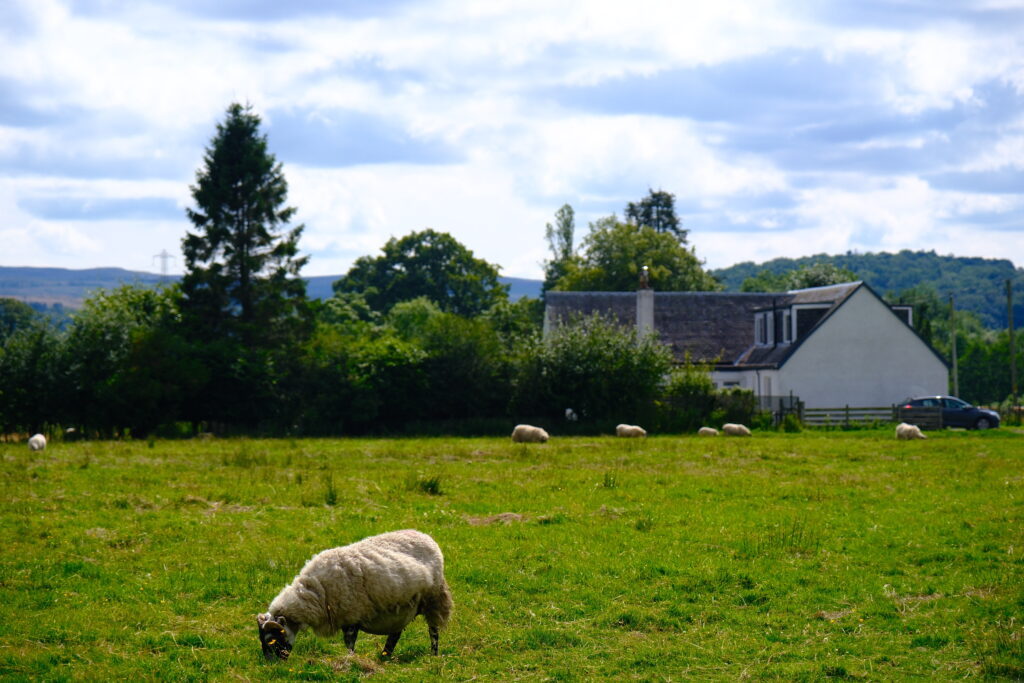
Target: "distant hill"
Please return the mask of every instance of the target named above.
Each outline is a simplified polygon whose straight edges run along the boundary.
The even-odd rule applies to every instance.
[[[96,289],[111,289],[125,283],[138,283],[144,285],[155,285],[163,280],[161,275],[118,268],[100,268],[76,270],[60,268],[0,267],[0,297],[13,298],[32,303],[51,305],[59,304],[66,308],[80,309],[84,300]]]
[[[79,309],[86,298],[99,289],[112,289],[124,284],[139,284],[151,287],[163,281],[178,279],[141,271],[132,271],[119,268],[101,268],[77,270],[60,268],[12,267],[0,266],[0,297],[11,298],[51,307],[58,306],[68,309]],[[499,277],[501,283],[510,285],[510,298],[517,299],[523,296],[540,297],[542,280]],[[331,286],[341,275],[306,277],[308,296],[318,299],[329,298],[333,293]]]
[[[903,251],[897,253],[849,253],[842,255],[821,254],[793,259],[778,258],[759,265],[752,262],[744,262],[731,267],[712,271],[713,275],[726,285],[727,291],[739,291],[744,280],[765,270],[777,274],[819,262],[825,262],[854,272],[858,278],[866,282],[882,296],[894,296],[907,289],[921,285],[930,286],[943,298],[954,295],[957,309],[975,312],[987,328],[1005,328],[1007,324],[1006,279],[1014,280],[1014,327],[1024,324],[1024,272],[1008,260],[936,255],[934,251]]]
[[[517,300],[525,296],[536,298],[540,297],[543,281],[520,278],[506,277],[499,277],[499,282],[510,286],[509,295],[510,300]],[[306,278],[307,282],[307,294],[310,298],[321,299],[330,298],[333,294],[332,286],[334,282],[341,278],[341,275],[332,275],[330,276],[315,276]]]

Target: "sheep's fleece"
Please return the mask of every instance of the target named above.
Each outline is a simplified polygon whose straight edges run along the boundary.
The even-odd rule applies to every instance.
[[[388,636],[383,654],[390,655],[404,628],[420,614],[424,615],[428,625],[433,655],[438,653],[438,632],[447,624],[453,603],[444,575],[444,561],[440,548],[430,536],[415,530],[401,530],[370,537],[347,546],[325,550],[309,560],[290,585],[286,586],[271,603],[266,614],[257,615],[261,646],[268,661],[288,658],[298,632],[308,627],[320,636],[330,636],[342,630],[349,653],[354,652],[358,631]]]
[[[616,436],[621,437],[631,438],[644,437],[647,435],[645,430],[640,426],[624,424],[619,424],[616,428]]]
[[[530,425],[520,424],[515,426],[511,436],[512,442],[529,443],[543,443],[549,441],[549,434],[542,428]]]
[[[751,431],[745,425],[734,423],[727,423],[722,426],[721,432],[727,436],[751,436]]]
[[[901,440],[926,439],[928,438],[921,432],[920,428],[916,425],[905,423],[901,423],[895,428],[896,439]]]

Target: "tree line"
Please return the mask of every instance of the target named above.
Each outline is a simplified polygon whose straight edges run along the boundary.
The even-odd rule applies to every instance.
[[[938,298],[947,299],[954,295],[956,308],[976,315],[984,327],[991,329],[1005,329],[1007,325],[1007,308],[1004,294],[1006,281],[1010,279],[1019,290],[1024,283],[1024,272],[1007,259],[993,259],[939,255],[932,251],[916,251],[904,250],[897,253],[849,253],[837,255],[822,254],[798,258],[777,258],[758,265],[748,261],[711,272],[729,291],[754,291],[749,288],[769,286],[786,278],[789,273],[806,269],[834,268],[854,275],[888,298],[898,297],[904,291],[925,288],[934,291]],[[1014,300],[1014,318],[1017,325],[1024,325],[1024,296]]]
[[[521,419],[564,423],[566,408],[583,417],[584,428],[608,428],[616,422],[638,421],[655,430],[690,430],[709,422],[750,421],[755,405],[749,392],[716,393],[707,367],[690,363],[676,366],[667,347],[599,317],[578,319],[542,336],[543,299],[509,300],[496,266],[478,258],[449,234],[428,228],[388,240],[379,254],[358,258],[325,300],[309,300],[300,273],[307,261],[298,248],[304,226],[291,224],[297,210],[287,205],[287,182],[251,108],[232,103],[209,144],[191,190],[194,206],[186,211],[192,227],[182,240],[186,271],[180,283],[153,288],[129,285],[97,293],[62,327],[18,301],[0,300],[0,433],[31,432],[66,427],[101,436],[192,433],[210,429],[224,433],[325,435],[436,430],[497,433]],[[636,289],[643,264],[653,287],[665,291],[714,291],[725,286],[702,266],[675,212],[673,194],[651,190],[646,198],[627,204],[622,219],[614,215],[595,221],[577,246],[574,209],[564,204],[544,230],[551,256],[544,263],[544,290],[626,291]],[[959,315],[955,321],[962,397],[978,402],[999,402],[1009,394],[1007,335],[986,329],[977,316]],[[947,357],[953,345],[948,304],[926,286],[902,291],[897,299],[914,305],[917,333]],[[858,279],[855,271],[829,263],[810,263],[781,272],[751,273],[743,288],[788,289]]]
[[[479,258],[447,233],[427,229],[389,240],[378,255],[360,257],[335,285],[332,298],[309,300],[300,272],[307,262],[298,249],[304,226],[292,224],[297,210],[287,204],[288,184],[251,107],[232,103],[208,146],[190,192],[195,205],[186,211],[192,227],[182,240],[186,272],[180,283],[153,287],[126,285],[94,294],[62,329],[19,302],[0,299],[0,433],[43,431],[66,427],[101,436],[192,433],[209,429],[226,433],[341,434],[435,429],[508,430],[517,418],[564,422],[567,408],[592,426],[632,420],[674,429],[695,428],[717,410],[721,419],[739,419],[753,404],[732,398],[716,401],[706,368],[691,365],[674,371],[669,349],[600,317],[582,318],[542,336],[543,303],[533,298],[510,301],[495,266]],[[652,279],[664,288],[717,288],[687,244],[669,193],[651,191],[649,198],[627,205],[624,221],[613,216],[594,223],[579,250],[573,249],[573,211],[568,205],[557,213],[561,233],[548,239],[562,248],[545,266],[549,288],[636,288],[638,263],[650,263]]]

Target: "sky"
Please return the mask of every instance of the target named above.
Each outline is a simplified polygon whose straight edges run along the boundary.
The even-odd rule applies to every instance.
[[[0,5],[0,265],[161,271],[163,252],[169,273],[182,271],[181,240],[192,227],[185,213],[205,151],[232,101],[251,105],[289,184],[288,202],[305,228],[299,247],[310,256],[304,275],[342,275],[359,256],[378,254],[386,240],[428,228],[449,233],[508,277],[540,278],[549,251],[543,233],[562,204],[575,209],[577,245],[593,223],[658,189],[672,193],[691,246],[707,268],[824,253],[933,250],[941,254],[1006,258],[1024,267],[1024,0],[789,1],[453,0],[4,0]]]

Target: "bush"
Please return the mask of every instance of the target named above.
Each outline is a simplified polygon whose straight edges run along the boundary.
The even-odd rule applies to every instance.
[[[702,363],[693,363],[688,354],[683,364],[673,369],[669,377],[663,398],[657,402],[657,414],[654,428],[661,432],[673,432],[694,431],[707,424],[716,405],[716,390],[710,374],[710,365]]]
[[[755,413],[757,409],[757,399],[752,391],[737,388],[719,391],[715,397],[715,406],[712,418],[713,424],[734,423],[749,425],[753,423]]]
[[[798,433],[802,431],[802,425],[797,414],[793,413],[787,413],[783,418],[780,425],[783,432],[790,433]]]
[[[671,366],[671,351],[652,335],[639,339],[634,328],[619,326],[614,320],[596,315],[580,317],[557,327],[545,338],[534,337],[523,342],[513,378],[512,405],[514,413],[564,419],[564,411],[570,407],[585,420],[641,421],[653,411],[655,398],[664,391],[664,379]]]

